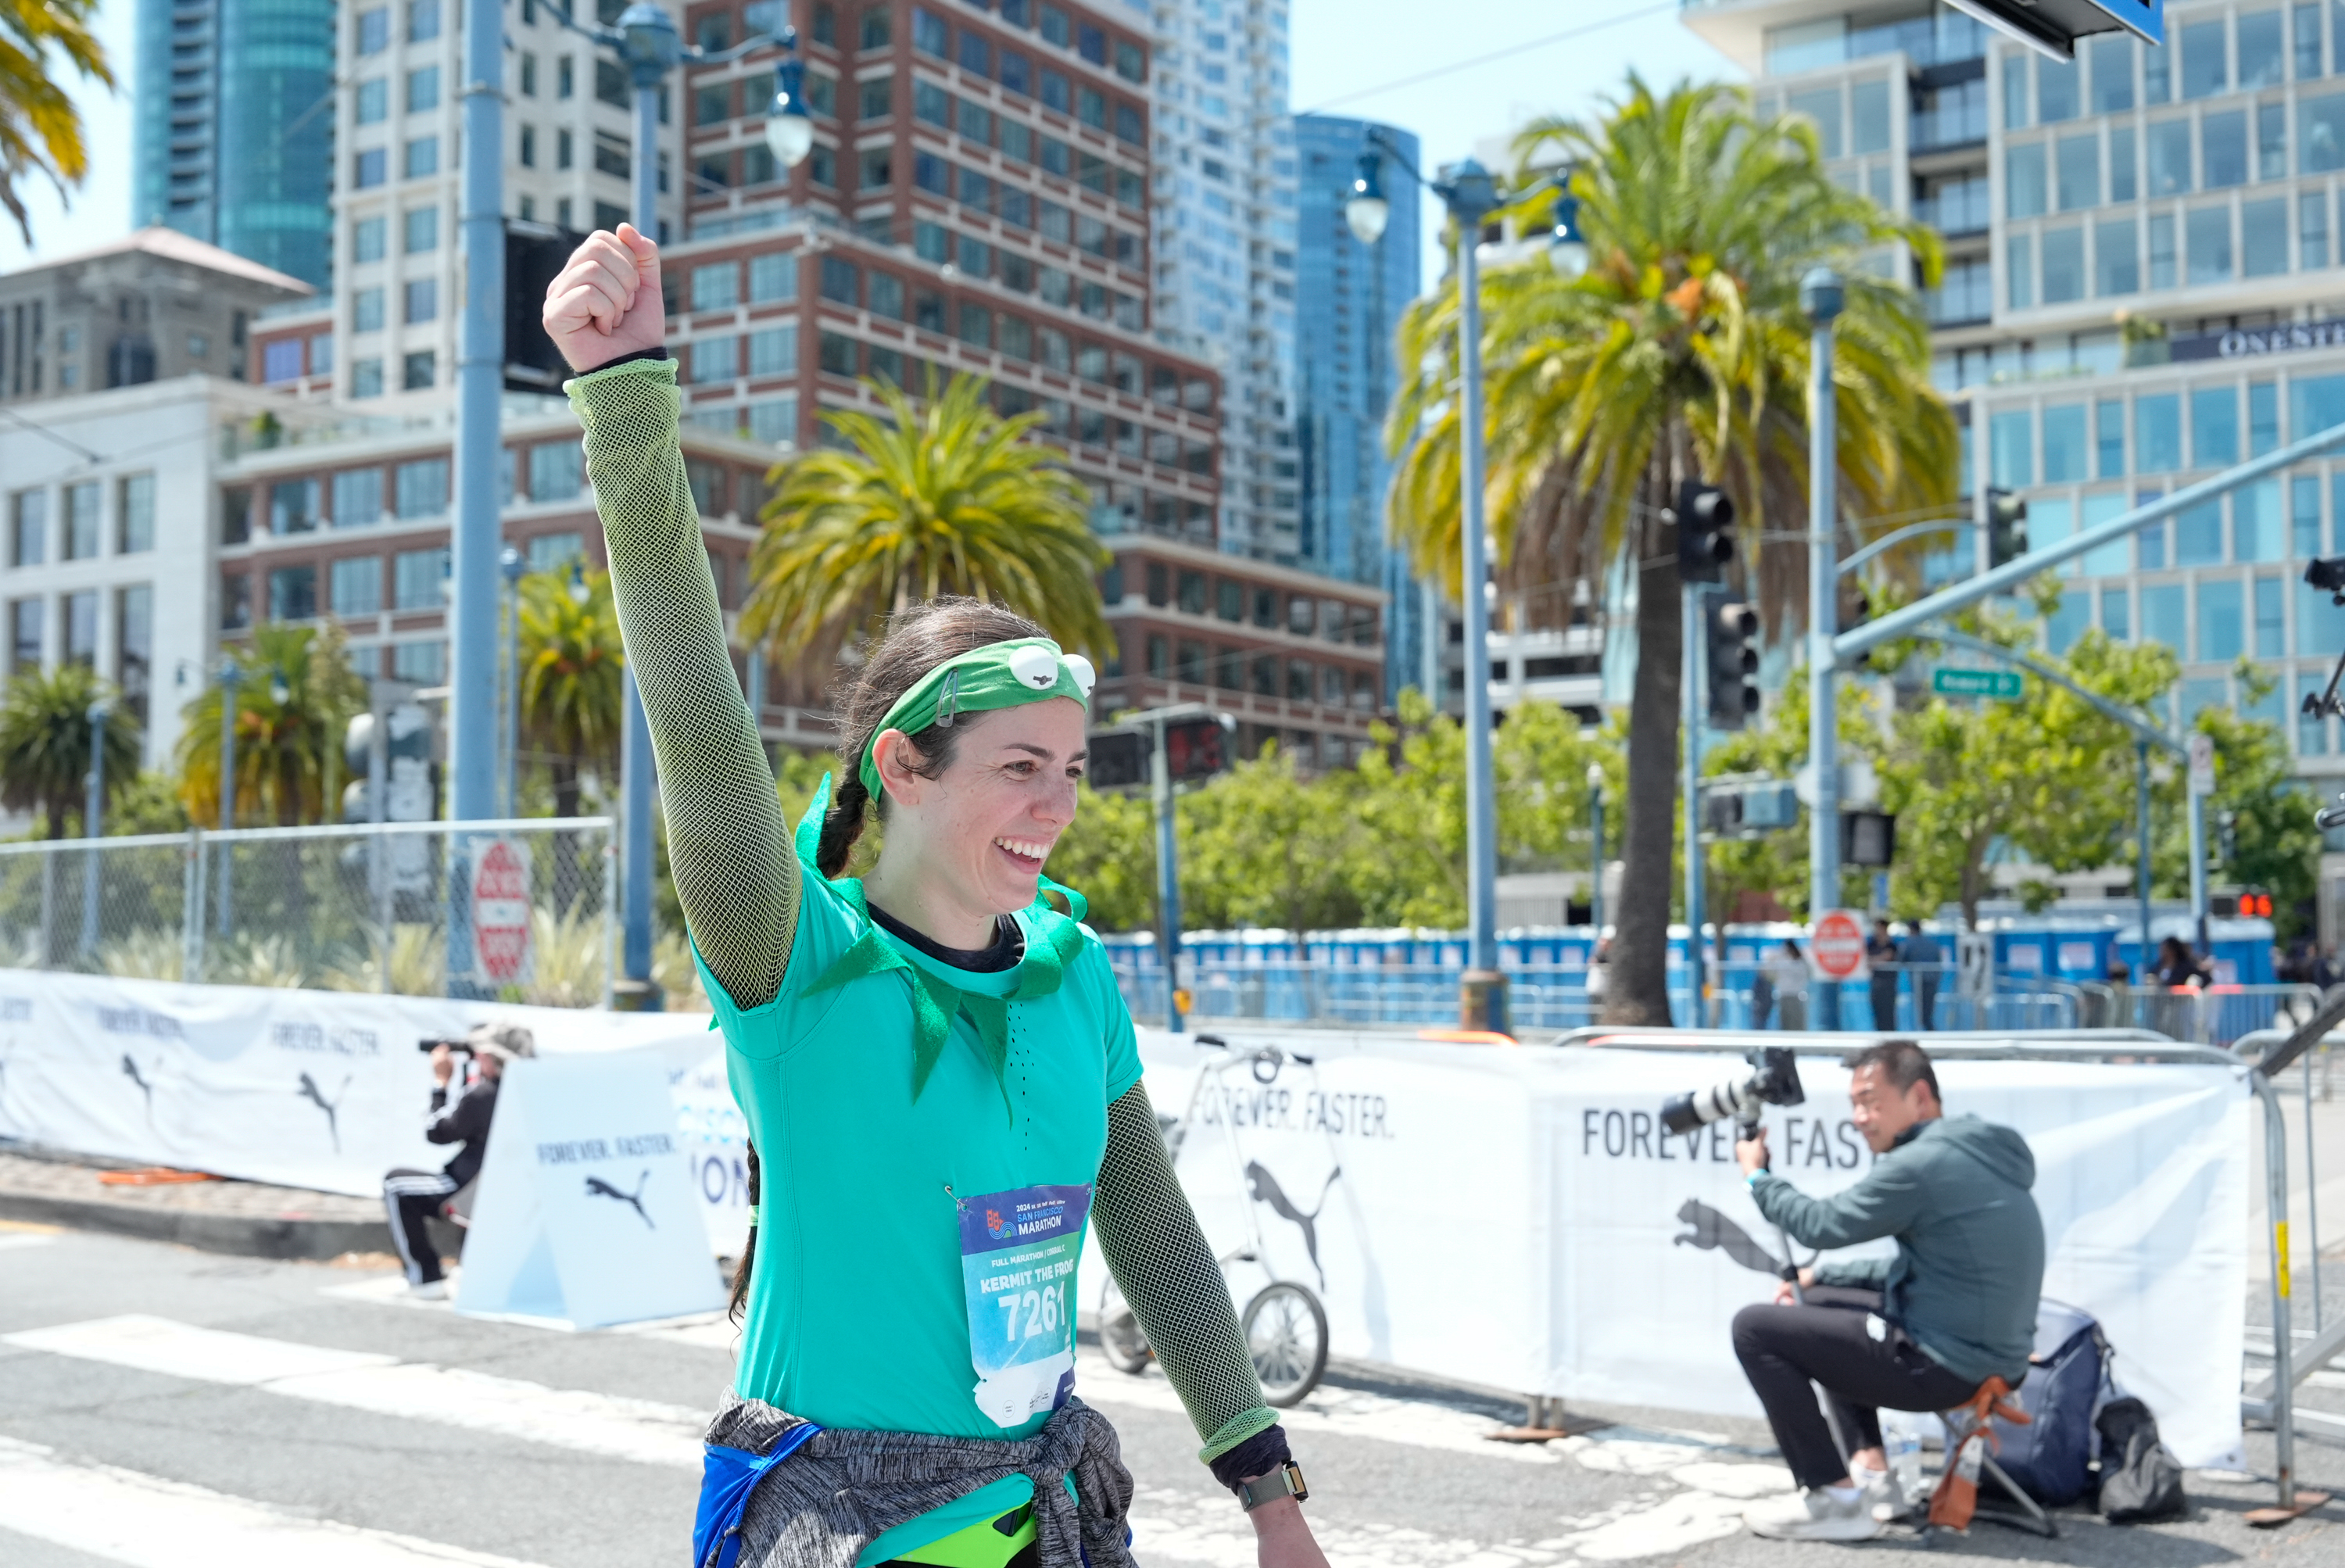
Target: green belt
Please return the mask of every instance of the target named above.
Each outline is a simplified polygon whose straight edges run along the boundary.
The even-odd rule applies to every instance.
[[[1032,1506],[1030,1502],[990,1521],[982,1521],[888,1561],[892,1564],[918,1564],[924,1568],[1010,1568],[1034,1554],[1037,1532]]]

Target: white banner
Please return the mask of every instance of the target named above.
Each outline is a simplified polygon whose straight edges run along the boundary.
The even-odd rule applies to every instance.
[[[439,1169],[454,1152],[422,1136],[432,1082],[421,1040],[460,1036],[480,1022],[517,1023],[532,1030],[541,1054],[655,1049],[667,1074],[695,1188],[702,1194],[714,1247],[736,1257],[746,1228],[742,1124],[725,1081],[722,1048],[705,1014],[633,1014],[386,995],[173,983],[29,971],[0,971],[0,1134],[70,1151],[352,1196],[374,1196],[391,1166]]]
[[[1760,1414],[1728,1339],[1733,1312],[1771,1296],[1781,1240],[1758,1215],[1733,1162],[1731,1124],[1674,1140],[1659,1134],[1662,1099],[1746,1069],[1736,1056],[1601,1049],[1469,1049],[1360,1036],[1231,1033],[1237,1045],[1274,1040],[1315,1059],[1237,1065],[1209,1085],[1182,1138],[1178,1166],[1217,1255],[1258,1237],[1264,1265],[1228,1266],[1239,1304],[1274,1276],[1310,1286],[1327,1306],[1335,1353],[1506,1390],[1698,1412]],[[2220,1066],[1946,1061],[1937,1066],[1950,1109],[2012,1125],[2030,1141],[2049,1254],[2043,1295],[2084,1308],[2106,1327],[2121,1384],[2150,1403],[2167,1445],[2188,1465],[2240,1465],[2239,1395],[2246,1270],[2247,1090]],[[1802,1060],[1807,1105],[1767,1113],[1776,1170],[1813,1195],[1858,1181],[1873,1158],[1849,1120],[1846,1073],[1829,1061]],[[1151,1094],[1162,1113],[1184,1113],[1207,1053],[1188,1038],[1142,1032]],[[1893,1251],[1884,1240],[1847,1255]]]

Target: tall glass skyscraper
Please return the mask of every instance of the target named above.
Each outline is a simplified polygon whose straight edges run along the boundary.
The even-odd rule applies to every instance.
[[[1385,456],[1382,424],[1396,384],[1393,341],[1396,325],[1420,287],[1420,191],[1416,182],[1394,168],[1383,181],[1392,206],[1387,230],[1376,246],[1364,246],[1351,234],[1343,213],[1350,183],[1372,128],[1413,166],[1419,158],[1417,137],[1397,127],[1340,117],[1304,115],[1294,120],[1298,174],[1297,300],[1295,316],[1295,447],[1298,485],[1297,564],[1310,570],[1382,587],[1391,595],[1387,626],[1388,690],[1420,682],[1422,597],[1412,584],[1406,554],[1386,547],[1383,503],[1392,466]]]
[[[333,73],[337,20],[334,0],[137,0],[133,227],[165,225],[323,288],[330,273],[330,198],[335,123]],[[435,30],[441,0],[410,0],[403,13],[429,10]]]

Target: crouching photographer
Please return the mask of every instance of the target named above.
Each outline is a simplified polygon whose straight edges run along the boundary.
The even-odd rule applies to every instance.
[[[470,1193],[484,1161],[502,1073],[508,1061],[534,1055],[533,1034],[523,1026],[484,1024],[475,1026],[462,1040],[426,1040],[418,1047],[429,1052],[435,1086],[431,1095],[425,1135],[431,1143],[459,1145],[456,1154],[440,1172],[398,1167],[387,1173],[382,1188],[393,1239],[404,1268],[411,1295],[426,1299],[444,1298],[446,1287],[439,1253],[428,1232],[428,1218],[436,1214],[469,1212]],[[466,1081],[452,1089],[456,1080],[460,1055],[472,1064]]]
[[[1944,1411],[1969,1402],[1989,1378],[2016,1389],[2027,1371],[2046,1247],[2031,1189],[2035,1169],[2031,1151],[2017,1132],[1972,1116],[1946,1117],[1929,1056],[1913,1041],[1892,1040],[1848,1057],[1853,1124],[1877,1158],[1856,1186],[1828,1198],[1809,1197],[1771,1170],[1764,1128],[1736,1145],[1736,1156],[1759,1211],[1801,1246],[1825,1250],[1893,1237],[1897,1256],[1800,1269],[1797,1288],[1786,1281],[1771,1304],[1745,1307],[1732,1322],[1733,1345],[1801,1492],[1745,1511],[1755,1533],[1782,1540],[1867,1540],[1913,1500],[1899,1498],[1883,1453],[1877,1410]]]

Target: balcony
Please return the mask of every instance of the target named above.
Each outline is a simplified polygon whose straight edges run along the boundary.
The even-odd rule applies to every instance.
[[[1983,143],[1987,137],[1988,119],[1984,92],[1974,95],[1964,94],[1957,97],[1947,92],[1936,96],[1943,99],[1952,99],[1914,110],[1909,141],[1912,151],[1917,154]]]
[[[1943,237],[1984,233],[1990,226],[1991,213],[1988,182],[1983,179],[1944,185],[1914,201],[1912,214],[1915,220],[1936,229]]]
[[[1924,300],[1927,321],[1934,328],[1980,323],[1993,319],[1993,290],[1992,270],[1985,261],[1948,266],[1939,288],[1924,290]]]

